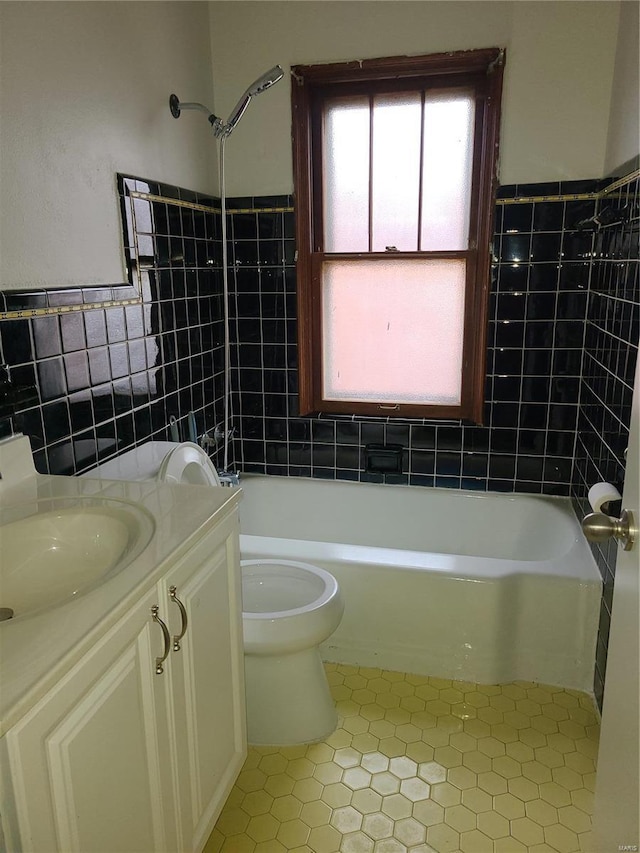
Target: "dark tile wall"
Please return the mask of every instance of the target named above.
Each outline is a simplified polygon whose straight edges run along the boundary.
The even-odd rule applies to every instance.
[[[637,176],[601,198],[597,209],[599,222],[595,238],[591,283],[587,313],[584,364],[582,375],[576,453],[572,484],[572,492],[577,514],[583,515],[591,511],[587,501],[588,487],[599,481],[612,482],[622,493],[625,467],[624,452],[628,445],[631,404],[640,333],[640,188]],[[597,700],[602,703],[618,545],[612,539],[604,543],[591,546],[603,580],[603,585],[594,690]]]
[[[140,281],[143,303],[71,310],[79,302],[90,304],[112,299],[130,299],[136,294],[132,285],[37,293],[4,292],[0,310],[17,312],[66,305],[69,313],[17,317],[0,321],[0,362],[8,367],[10,382],[1,413],[0,435],[16,429],[30,436],[38,472],[60,474],[74,474],[152,437],[168,439],[170,418],[176,417],[181,438],[187,440],[187,412],[194,411],[199,435],[223,420],[224,354],[220,221],[218,201],[169,186],[121,177],[119,183],[125,238],[125,251],[131,282]],[[17,388],[20,392],[15,406],[6,406]],[[164,196],[169,202],[153,200],[153,196]]]
[[[230,214],[233,230],[232,265],[238,344],[234,383],[239,430],[238,460],[241,470],[276,474],[475,489],[569,495],[575,442],[586,311],[595,233],[576,229],[579,223],[595,214],[598,181],[509,186],[502,188],[496,210],[484,427],[463,423],[341,417],[298,418],[297,405],[296,328],[293,207],[291,197],[234,200],[246,212]],[[402,474],[369,473],[364,465],[367,444],[399,444],[403,457]],[[258,212],[259,207],[274,206],[273,212]]]
[[[634,368],[638,352],[640,202],[637,177],[603,192],[611,180],[502,187],[496,207],[488,344],[485,424],[338,417],[299,418],[297,406],[296,311],[294,213],[292,197],[235,198],[229,204],[229,265],[235,465],[241,470],[300,476],[572,495],[578,514],[585,514],[588,486],[605,479],[622,489]],[[0,437],[15,428],[30,435],[39,472],[77,473],[150,437],[167,439],[169,418],[176,417],[182,439],[187,439],[186,414],[194,410],[199,435],[223,420],[223,306],[219,201],[174,187],[123,177],[119,182],[130,283],[106,288],[0,293],[0,312],[14,312],[0,323],[0,363],[9,369],[0,371]],[[604,583],[595,690],[601,702],[615,573],[616,545],[593,546]],[[366,471],[367,445],[392,444],[400,453],[403,473],[383,475]],[[136,281],[142,289],[142,303],[103,307],[100,302],[133,299]],[[62,307],[65,312],[30,316],[29,311]],[[212,456],[221,466],[220,449]]]

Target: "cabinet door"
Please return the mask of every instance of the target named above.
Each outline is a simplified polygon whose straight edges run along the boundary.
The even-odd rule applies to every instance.
[[[243,656],[237,522],[235,514],[230,522],[211,534],[169,573],[161,585],[162,609],[169,608],[169,623],[173,635],[181,632],[183,621],[178,605],[171,599],[170,588],[175,585],[177,596],[186,610],[188,625],[178,651],[171,652],[169,669],[172,683],[172,712],[176,735],[175,761],[179,769],[180,825],[181,850],[199,851],[203,848],[246,757]]]
[[[94,647],[6,736],[21,849],[38,853],[56,851],[84,853],[133,853],[176,850],[172,770],[162,748],[168,743],[164,675],[155,675],[155,657],[163,652],[162,629],[151,621],[150,607],[158,601],[155,589],[141,600],[132,612],[115,625]]]

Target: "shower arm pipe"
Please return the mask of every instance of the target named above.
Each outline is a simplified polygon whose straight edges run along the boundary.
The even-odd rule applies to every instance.
[[[175,94],[170,95],[170,110],[174,118],[179,118],[182,110],[194,110],[199,111],[205,114],[214,131],[214,135],[218,137],[222,136],[226,127],[222,119],[214,114],[206,105],[198,102],[181,102]]]
[[[284,73],[280,65],[275,65],[252,83],[239,99],[226,122],[216,115],[206,106],[198,102],[188,102],[182,103],[174,93],[170,97],[170,109],[174,118],[179,118],[182,109],[187,109],[200,111],[206,114],[217,138],[224,138],[232,132],[244,114],[252,98],[256,95],[261,93],[283,78]]]

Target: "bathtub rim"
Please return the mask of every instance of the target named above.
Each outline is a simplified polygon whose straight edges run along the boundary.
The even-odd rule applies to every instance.
[[[567,571],[561,574],[554,567],[553,561],[522,561],[503,559],[364,546],[299,539],[258,536],[242,532],[241,528],[240,535],[240,553],[260,554],[269,559],[307,560],[312,562],[314,558],[323,561],[370,565],[409,571],[425,571],[459,580],[480,581],[495,580],[526,575],[598,584],[602,584],[602,579],[593,560],[580,561],[580,541],[561,558],[568,562]]]

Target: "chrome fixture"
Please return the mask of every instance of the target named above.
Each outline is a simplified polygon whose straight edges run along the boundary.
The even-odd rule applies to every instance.
[[[619,519],[613,518],[600,512],[590,513],[582,520],[582,529],[587,539],[592,542],[603,542],[612,537],[616,539],[625,551],[632,550],[637,533],[632,512],[623,509]]]
[[[235,106],[226,122],[216,115],[206,106],[197,102],[181,102],[175,94],[171,94],[169,101],[170,110],[174,118],[179,118],[182,110],[196,110],[204,113],[212,127],[216,138],[226,137],[232,132],[246,110],[252,98],[269,88],[283,78],[283,69],[277,64],[254,81],[246,90]]]
[[[165,623],[158,615],[159,611],[158,605],[153,605],[151,609],[152,620],[156,622],[162,630],[164,643],[164,650],[162,656],[155,657],[155,674],[160,675],[164,673],[164,664],[171,650],[171,639],[169,631]]]
[[[218,475],[221,486],[239,486],[240,483],[239,474],[235,472],[229,471],[219,471]]]
[[[184,605],[177,596],[177,589],[175,585],[172,585],[169,590],[169,595],[172,601],[178,606],[181,617],[181,630],[179,634],[173,636],[173,651],[176,652],[181,650],[181,641],[185,634],[188,626],[188,617],[186,609]]]

